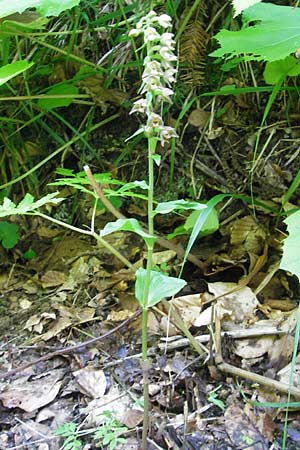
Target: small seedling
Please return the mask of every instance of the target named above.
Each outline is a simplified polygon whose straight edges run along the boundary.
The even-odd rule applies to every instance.
[[[63,450],[80,450],[82,447],[82,442],[78,439],[78,435],[79,433],[77,429],[77,424],[76,424],[72,422],[71,423],[67,423],[57,428],[54,432],[56,435],[64,437],[65,439],[63,446]]]
[[[210,392],[209,393],[207,397],[207,400],[219,408],[223,411],[225,411],[225,406],[223,401],[218,398],[218,394],[217,392],[221,387],[222,386],[218,386],[218,387]]]
[[[113,415],[110,411],[105,411],[100,415],[104,416],[104,422],[100,427],[86,430],[80,430],[78,424],[71,422],[63,425],[57,428],[54,432],[54,434],[65,438],[63,445],[63,450],[79,450],[83,447],[82,441],[78,438],[88,435],[92,435],[93,440],[96,442],[96,447],[107,448],[110,450],[114,450],[118,444],[127,444],[127,439],[120,436],[126,432],[127,432],[128,428],[120,423]]]
[[[101,414],[105,417],[105,422],[95,431],[94,436],[95,441],[99,441],[101,445],[107,446],[110,450],[114,450],[118,444],[126,444],[128,440],[120,436],[128,430],[126,426],[122,425],[113,415],[110,411],[105,411]]]

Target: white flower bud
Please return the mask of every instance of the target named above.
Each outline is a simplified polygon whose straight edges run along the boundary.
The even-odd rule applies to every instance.
[[[156,30],[154,27],[149,27],[145,29],[144,34],[144,39],[145,43],[152,42],[156,40],[160,39],[160,35]]]
[[[131,110],[130,113],[131,114],[135,112],[144,113],[146,113],[147,108],[147,104],[145,99],[143,98],[134,102],[134,105]]]
[[[151,113],[148,117],[147,124],[146,126],[153,129],[163,127],[163,121],[160,115],[155,113]]]
[[[172,25],[172,21],[170,16],[166,14],[161,14],[163,15],[157,16],[156,21],[157,19],[158,24],[164,28],[167,28],[171,26]]]
[[[133,30],[132,28],[129,32],[129,36],[131,37],[135,37],[139,36],[140,33],[141,35],[142,30],[139,30],[135,28]]]
[[[169,103],[173,103],[172,102],[171,98],[174,93],[175,92],[171,89],[164,87],[163,88],[158,91],[157,90],[158,102],[161,103],[164,101]]]
[[[166,32],[167,33],[163,33],[160,38],[160,43],[161,41],[162,46],[165,46],[171,49],[172,50],[174,50],[175,43],[174,36],[174,35],[175,34]]]
[[[163,75],[164,78],[169,85],[170,85],[176,81],[175,74],[176,76],[177,71],[176,69],[171,67],[166,70],[165,71]]]
[[[153,91],[158,88],[162,88],[163,87],[159,76],[144,76],[143,74],[143,81],[142,90],[141,92],[143,93],[147,91]]]
[[[165,142],[169,141],[170,139],[174,137],[177,138],[178,136],[176,132],[172,127],[169,126],[165,126],[161,128],[160,133],[160,137],[161,145],[164,146]]]
[[[177,58],[167,46],[162,46],[159,52],[163,60],[166,61],[170,62],[171,61],[177,61]]]

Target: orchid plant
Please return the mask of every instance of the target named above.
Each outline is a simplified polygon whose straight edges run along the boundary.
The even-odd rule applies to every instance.
[[[159,203],[154,210],[153,204],[154,186],[154,164],[160,165],[160,156],[156,152],[158,142],[163,146],[170,139],[178,137],[175,128],[165,125],[163,118],[163,103],[172,104],[172,97],[174,93],[171,86],[175,83],[177,74],[174,35],[170,31],[172,24],[171,18],[165,14],[159,15],[154,11],[150,11],[146,16],[141,18],[134,29],[129,32],[131,37],[142,36],[143,42],[142,49],[145,49],[146,55],[143,62],[142,84],[140,90],[142,97],[134,103],[131,113],[142,113],[145,117],[145,123],[134,135],[143,133],[148,141],[148,228],[149,236],[145,240],[147,247],[147,264],[146,269],[140,268],[136,271],[135,295],[142,307],[142,358],[144,397],[144,416],[142,446],[143,450],[147,448],[148,419],[149,415],[149,395],[148,391],[149,375],[149,364],[147,358],[147,328],[148,308],[161,301],[163,297],[172,296],[179,292],[187,283],[182,279],[170,277],[153,270],[152,255],[155,242],[154,229],[154,218],[156,214],[165,214],[175,210],[190,209],[201,210],[206,208],[204,204],[182,200]],[[149,237],[153,236],[153,240]]]
[[[40,207],[50,202],[57,203],[64,199],[56,197],[60,192],[51,193],[37,201],[29,194],[17,205],[6,197],[0,208],[0,218],[12,215],[36,215],[77,232],[91,236],[101,243],[128,267],[133,267],[120,253],[105,240],[106,236],[117,231],[127,231],[137,233],[144,241],[147,247],[147,262],[146,269],[141,267],[136,270],[135,296],[142,308],[142,358],[144,401],[144,417],[142,443],[142,450],[147,449],[147,443],[149,412],[149,373],[150,365],[147,359],[147,332],[148,310],[161,301],[165,297],[171,297],[178,293],[187,283],[182,279],[168,276],[153,269],[153,263],[152,258],[154,246],[157,238],[154,231],[154,219],[156,214],[167,214],[176,210],[197,210],[201,212],[190,237],[182,267],[190,250],[213,207],[220,199],[216,199],[210,206],[210,202],[206,205],[196,202],[182,199],[158,203],[154,209],[154,164],[160,165],[160,155],[155,152],[159,142],[163,147],[168,140],[178,137],[175,129],[165,124],[163,119],[164,103],[172,104],[172,97],[174,93],[172,87],[176,80],[177,73],[174,36],[171,32],[171,18],[165,14],[159,15],[151,10],[147,15],[141,18],[133,29],[129,33],[131,37],[143,37],[143,43],[141,49],[145,54],[143,65],[142,81],[140,91],[141,98],[135,101],[130,113],[142,113],[145,117],[145,123],[132,136],[143,133],[148,143],[148,182],[142,182],[128,183],[132,187],[133,183],[147,190],[148,212],[148,228],[146,232],[138,221],[132,218],[121,218],[113,222],[108,222],[100,232],[94,231],[94,220],[91,221],[90,230],[82,229],[55,219],[39,211]],[[88,175],[86,180],[76,177],[75,187],[80,189],[87,193],[93,193],[96,202],[98,198],[97,188],[91,183],[95,194],[84,187],[85,183],[89,184],[90,179]],[[64,179],[59,184],[68,184]],[[88,174],[87,166],[84,171]]]

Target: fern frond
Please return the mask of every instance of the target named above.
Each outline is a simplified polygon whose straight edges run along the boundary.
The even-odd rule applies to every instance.
[[[199,19],[192,18],[188,24],[180,40],[180,51],[179,55],[180,71],[180,77],[182,81],[193,86],[199,86],[204,78],[204,71],[208,36],[205,31],[201,20]]]

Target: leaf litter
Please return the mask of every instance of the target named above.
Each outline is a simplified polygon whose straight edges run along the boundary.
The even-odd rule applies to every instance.
[[[22,366],[24,359],[32,365],[1,382],[2,426],[4,430],[0,434],[0,448],[13,448],[20,444],[41,449],[60,449],[62,438],[54,435],[54,430],[67,422],[78,421],[83,430],[100,427],[104,423],[103,412],[108,411],[131,432],[141,427],[142,407],[139,401],[142,391],[142,373],[139,362],[140,348],[140,324],[129,317],[138,309],[133,294],[133,279],[129,272],[123,269],[112,270],[111,262],[87,242],[78,246],[78,254],[74,248],[74,241],[69,237],[71,253],[66,244],[61,250],[67,252],[50,256],[52,263],[22,283],[16,281],[24,278],[24,270],[3,281],[7,286],[8,295],[15,299],[9,306],[17,318],[16,305],[22,305],[23,326],[13,322],[1,347],[2,374]],[[264,409],[256,411],[251,402],[253,398],[271,402],[285,401],[285,396],[262,385],[253,387],[242,379],[238,380],[221,372],[208,361],[212,352],[217,313],[222,325],[222,353],[230,364],[277,379],[284,384],[288,384],[291,370],[290,365],[296,321],[296,310],[283,311],[261,303],[259,299],[269,296],[275,279],[278,284],[272,290],[278,293],[278,285],[289,296],[288,283],[283,274],[274,277],[270,287],[266,286],[256,295],[255,290],[269,274],[260,270],[258,280],[251,278],[251,287],[225,281],[207,282],[202,292],[179,296],[168,303],[178,312],[185,325],[208,350],[201,358],[191,350],[189,340],[183,337],[176,323],[162,305],[152,309],[149,320],[151,369],[149,389],[153,413],[153,428],[162,432],[154,438],[162,445],[169,441],[180,447],[185,440],[189,448],[214,447],[216,441],[225,448],[268,448],[278,432],[280,414],[275,417],[272,410]],[[252,271],[262,249],[265,237],[249,218],[245,217],[226,228],[230,238],[227,255],[222,256],[233,265],[245,266],[245,255],[252,255]],[[35,363],[40,356],[104,334],[126,319],[130,321],[122,333],[118,331],[104,341]],[[157,264],[175,262],[176,254],[164,251],[154,256]],[[299,369],[298,360],[295,367],[294,386],[298,388]],[[124,232],[122,247],[133,245]],[[139,448],[138,440],[130,435],[132,448]],[[206,272],[210,272],[215,263],[211,258]],[[12,410],[14,419],[9,426],[7,421]],[[44,299],[36,311],[37,298]],[[61,259],[63,271],[57,270]],[[226,274],[226,262],[224,270],[215,273]],[[18,340],[13,336],[19,332]],[[29,262],[31,272],[34,266]]]

